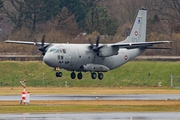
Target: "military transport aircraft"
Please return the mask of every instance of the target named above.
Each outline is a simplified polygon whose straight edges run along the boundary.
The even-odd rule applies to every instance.
[[[154,44],[161,44],[172,43],[169,41],[162,41],[146,42],[146,30],[147,14],[147,10],[143,8],[141,8],[138,12],[137,16],[133,25],[129,36],[123,41],[117,43],[107,44],[99,44],[99,37],[97,37],[96,44],[93,44],[89,39],[89,44],[72,44],[48,43],[44,43],[44,37],[43,35],[42,42],[37,42],[19,41],[7,40],[4,42],[8,43],[25,44],[30,45],[34,45],[38,46],[43,55],[43,61],[49,66],[55,68],[59,68],[71,71],[70,75],[72,79],[76,79],[76,73],[74,72],[78,72],[77,74],[77,78],[80,79],[83,77],[82,72],[91,72],[91,75],[92,79],[96,79],[97,76],[101,81],[103,78],[103,73],[116,68],[135,58],[135,57],[139,55],[147,49],[163,49],[161,48],[153,47]],[[56,73],[56,77],[62,77],[62,72],[58,71]]]

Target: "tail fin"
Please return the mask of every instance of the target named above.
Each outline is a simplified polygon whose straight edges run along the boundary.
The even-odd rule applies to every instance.
[[[143,42],[147,41],[146,40],[146,30],[147,14],[147,9],[141,8],[138,13],[132,28],[130,34],[131,35],[127,37],[123,42],[128,43]]]

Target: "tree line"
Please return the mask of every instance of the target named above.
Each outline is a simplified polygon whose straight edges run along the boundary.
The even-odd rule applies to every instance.
[[[128,34],[135,17],[139,8],[143,7],[147,8],[148,12],[147,33],[147,41],[171,40],[173,42],[172,47],[176,49],[170,52],[163,51],[164,54],[180,55],[178,48],[180,47],[179,39],[180,35],[180,0],[116,0],[112,1],[108,0],[0,0],[0,5],[1,11],[4,15],[2,19],[6,20],[12,27],[9,33],[6,31],[4,35],[4,39],[10,38],[22,40],[34,41],[36,37],[36,39],[40,40],[42,35],[46,33],[46,41],[55,42],[88,42],[84,37],[75,39],[79,33],[86,32],[90,38],[95,35],[104,35],[109,37],[102,37],[103,42],[116,42],[124,39]],[[5,48],[9,50],[9,47]],[[155,54],[157,52],[152,52]]]
[[[40,30],[41,29],[37,27],[42,23],[45,24],[50,21],[56,21],[56,23],[57,29],[64,30],[66,31],[66,27],[67,29],[69,24],[74,23],[71,27],[76,27],[77,31],[77,32],[82,31],[89,33],[91,33],[94,31],[98,31],[100,35],[101,34],[114,35],[118,26],[118,22],[115,18],[111,18],[109,17],[106,9],[96,4],[97,0],[8,0],[13,9],[10,10],[6,8],[8,7],[3,7],[3,9],[7,17],[10,21],[15,29],[20,29],[23,27],[27,28],[32,32],[39,32]],[[79,33],[72,33],[72,35],[76,34],[77,35]],[[113,28],[114,29],[109,29],[109,28]]]

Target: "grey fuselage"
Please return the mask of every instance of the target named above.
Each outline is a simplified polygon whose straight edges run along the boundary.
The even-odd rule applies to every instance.
[[[71,71],[77,71],[82,72],[80,71],[87,72],[85,71],[96,72],[105,72],[116,68],[131,60],[146,50],[141,48],[133,49],[129,49],[129,50],[125,48],[120,48],[117,55],[115,55],[108,57],[101,57],[97,55],[97,53],[90,49],[89,48],[89,44],[53,44],[52,46],[48,48],[48,50],[45,55],[43,59],[46,64],[51,67],[55,68],[60,67],[58,68],[65,69]],[[111,44],[107,44],[107,46],[111,46]]]

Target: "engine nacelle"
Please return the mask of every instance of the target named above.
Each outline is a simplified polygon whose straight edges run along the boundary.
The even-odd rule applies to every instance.
[[[106,72],[110,70],[109,68],[103,65],[95,64],[84,64],[86,65],[81,65],[83,66],[79,67],[85,71],[89,71],[100,72]]]
[[[106,46],[108,45],[104,46],[99,50],[98,56],[99,55],[101,57],[109,57],[115,55],[117,55],[119,50],[119,48],[117,47]]]

